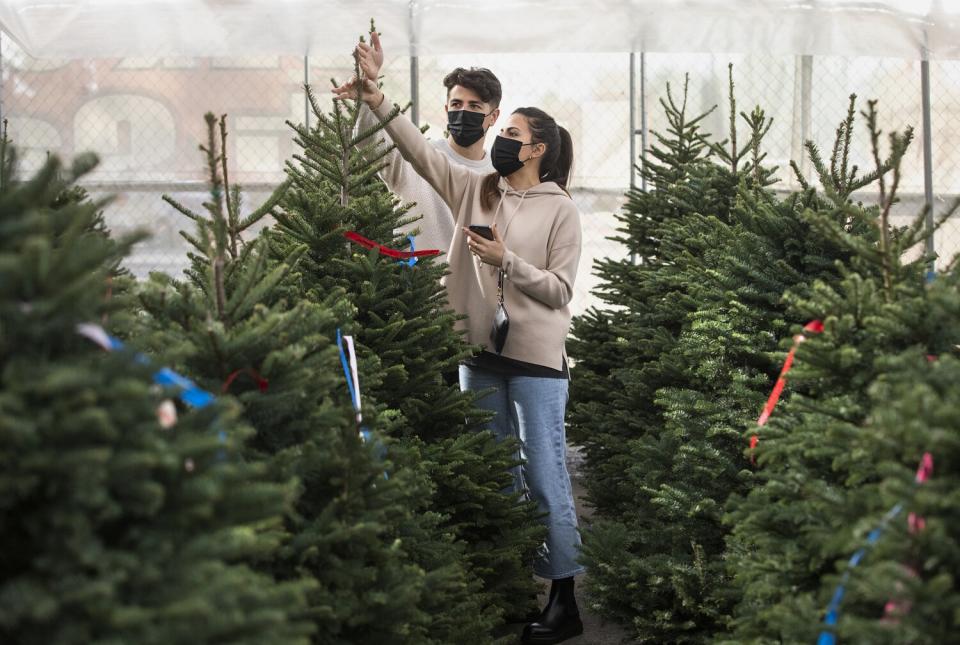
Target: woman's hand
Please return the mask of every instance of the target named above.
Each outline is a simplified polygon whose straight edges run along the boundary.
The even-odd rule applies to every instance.
[[[334,97],[341,100],[347,99],[354,100],[359,99],[366,103],[371,109],[376,109],[381,105],[384,99],[384,95],[373,81],[364,78],[361,85],[360,79],[354,78],[346,83],[331,90],[336,96]]]
[[[506,249],[502,239],[495,225],[490,228],[495,240],[488,240],[465,227],[462,229],[467,239],[466,239],[469,250],[483,262],[490,265],[500,267],[502,266],[504,254]]]

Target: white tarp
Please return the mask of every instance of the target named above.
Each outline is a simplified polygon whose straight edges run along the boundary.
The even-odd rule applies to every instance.
[[[960,1],[889,0],[884,2],[817,0],[333,0],[0,0],[0,27],[34,58],[86,58],[124,56],[244,56],[266,54],[343,54],[374,17],[394,53],[427,55],[500,52],[769,52],[773,54],[827,54],[920,59],[925,46],[931,58],[960,59]]]

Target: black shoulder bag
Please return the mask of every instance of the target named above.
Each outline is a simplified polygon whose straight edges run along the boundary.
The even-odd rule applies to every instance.
[[[498,306],[494,317],[490,336],[490,340],[497,354],[501,354],[506,341],[509,329],[509,317],[504,305],[504,298],[503,289],[504,273],[501,267],[498,273]]]

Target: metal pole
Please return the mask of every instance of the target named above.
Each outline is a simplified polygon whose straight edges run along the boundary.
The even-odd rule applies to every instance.
[[[926,226],[928,234],[925,245],[928,254],[932,254],[935,248],[933,236],[934,218],[934,202],[932,168],[931,101],[929,62],[927,50],[924,46],[921,64],[922,116],[923,128],[923,158],[925,203],[927,211],[926,216]],[[933,262],[931,262],[930,271],[934,270]]]
[[[413,123],[419,126],[419,85],[418,56],[411,56],[410,63],[410,74],[411,110],[411,119]]]
[[[305,126],[309,131],[310,125],[310,120],[311,110],[308,96],[305,89],[304,98],[305,122]],[[304,83],[305,87],[309,85],[309,58],[308,54],[305,54],[304,59]]]
[[[636,129],[636,84],[635,79],[636,75],[635,52],[630,53],[630,78],[629,82],[630,104],[629,108],[630,134],[630,187],[635,189],[636,159],[636,134],[641,135],[641,159],[640,164],[641,170],[645,170],[647,142],[647,131],[645,79],[646,74],[645,65],[645,52],[640,52],[640,99],[641,127]],[[647,183],[644,172],[641,172],[641,190],[647,191]],[[644,258],[639,258],[632,251],[630,257],[632,263],[642,262]]]
[[[419,125],[419,73],[417,45],[417,37],[416,26],[414,21],[415,13],[415,0],[410,0],[409,5],[410,47],[410,77],[411,113],[410,117],[414,124]]]
[[[812,111],[812,89],[813,55],[802,55],[801,60],[801,116],[800,161],[800,168],[806,177],[807,173],[807,165],[809,161],[806,152],[806,142],[811,139]]]
[[[641,168],[646,171],[647,145],[647,140],[648,136],[647,123],[646,92],[645,88],[646,78],[645,52],[641,52],[640,79],[641,130]],[[641,190],[647,191],[647,182],[645,173],[641,177]]]
[[[635,188],[636,143],[635,139],[636,131],[636,111],[635,107],[636,97],[635,68],[635,53],[631,52],[629,56],[629,130],[630,134],[629,139],[630,189]]]
[[[4,116],[4,107],[3,102],[4,98],[3,65],[3,55],[2,51],[3,45],[3,31],[0,29],[0,124],[2,124]]]

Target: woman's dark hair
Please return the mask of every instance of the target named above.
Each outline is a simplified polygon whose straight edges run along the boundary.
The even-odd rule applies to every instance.
[[[467,69],[458,67],[452,71],[444,78],[443,83],[447,91],[448,96],[453,87],[458,85],[473,91],[483,102],[491,104],[494,108],[498,107],[502,98],[501,84],[497,78],[488,68],[473,68]]]
[[[540,158],[540,181],[555,181],[566,193],[569,179],[572,172],[573,148],[571,136],[565,128],[558,126],[555,120],[542,110],[534,107],[522,107],[514,110],[513,114],[521,114],[526,118],[531,131],[531,143],[545,143],[546,151]],[[493,172],[484,179],[481,190],[481,202],[484,208],[491,209],[499,194],[497,186],[499,175]]]

